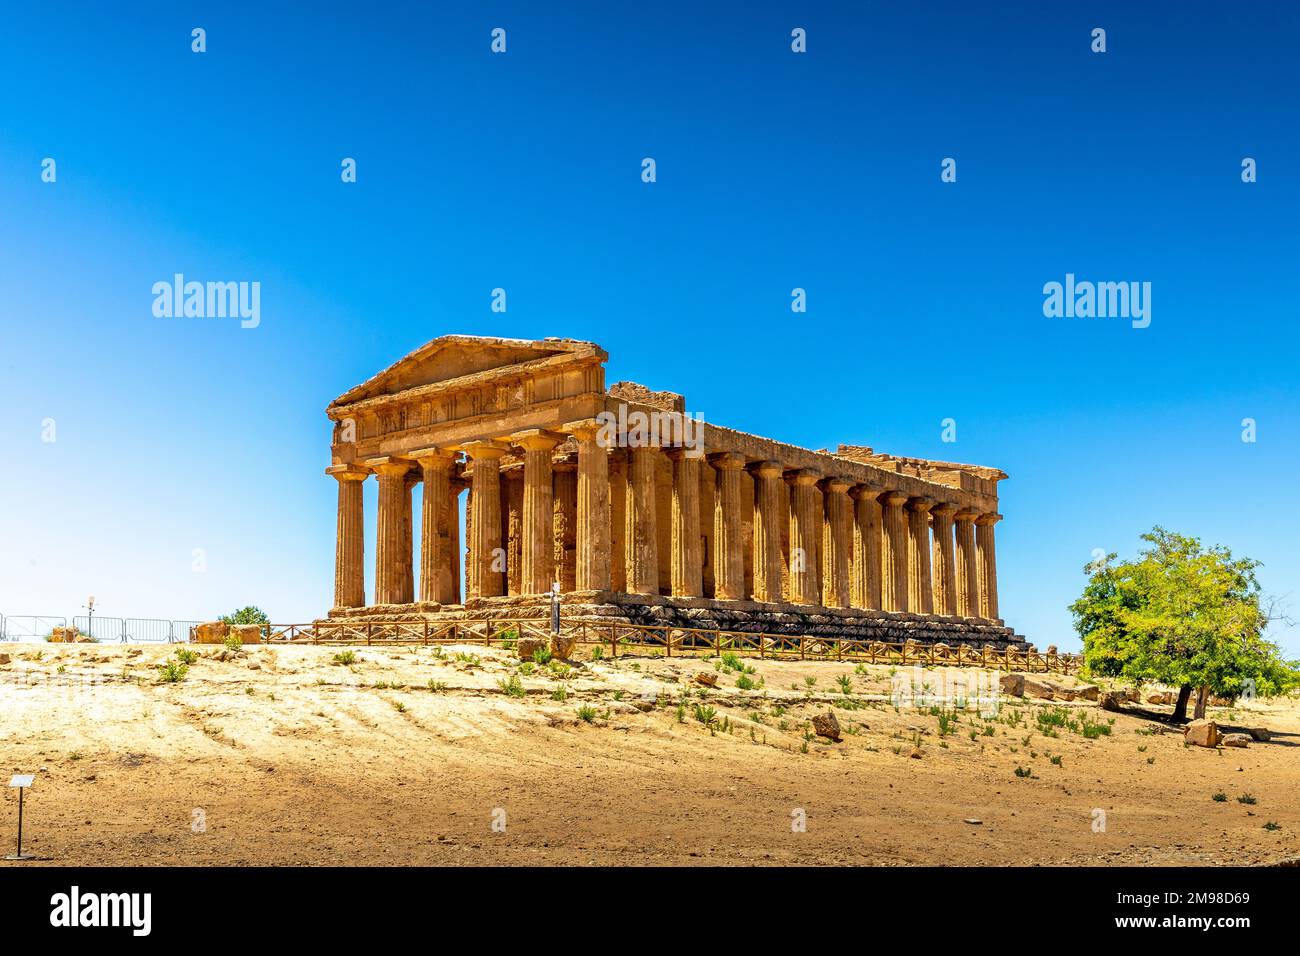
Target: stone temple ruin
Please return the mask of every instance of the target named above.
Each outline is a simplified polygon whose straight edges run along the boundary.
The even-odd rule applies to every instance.
[[[998,514],[999,469],[881,454],[860,445],[814,451],[699,421],[686,414],[684,397],[630,383],[605,384],[606,352],[593,343],[565,339],[521,340],[447,334],[436,338],[332,402],[326,411],[334,426],[329,473],[338,483],[335,597],[329,620],[390,621],[547,617],[553,582],[558,583],[565,617],[782,634],[1025,647],[999,617],[994,529]],[[373,477],[379,485],[373,602],[365,595],[363,483]],[[412,510],[412,489],[423,482],[418,523]]]

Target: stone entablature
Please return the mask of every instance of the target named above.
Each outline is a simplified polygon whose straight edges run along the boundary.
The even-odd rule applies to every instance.
[[[330,404],[326,413],[335,424],[330,473],[339,483],[335,616],[371,611],[435,613],[542,595],[557,581],[566,595],[584,595],[585,610],[619,608],[631,618],[652,613],[673,620],[749,614],[756,624],[827,610],[833,623],[858,619],[874,634],[891,620],[920,621],[924,634],[959,624],[992,640],[1011,641],[998,616],[994,525],[999,518],[997,484],[1007,476],[995,468],[885,455],[859,445],[815,451],[707,423],[700,441],[629,448],[605,427],[603,415],[684,413],[683,396],[626,382],[604,389],[605,350],[591,343],[562,339],[531,341],[456,335],[437,338]],[[379,485],[374,602],[365,598],[362,483],[373,476]],[[423,485],[421,514],[412,515],[411,490]],[[412,558],[415,534],[422,543],[418,583]],[[465,528],[460,528],[460,495],[466,495]]]

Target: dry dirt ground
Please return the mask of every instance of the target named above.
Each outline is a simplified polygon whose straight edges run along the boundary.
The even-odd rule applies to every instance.
[[[633,656],[582,662],[570,669],[523,665],[497,647],[355,648],[355,663],[335,663],[336,647],[251,648],[224,661],[206,647],[179,682],[160,682],[159,668],[178,648],[93,645],[7,645],[12,662],[0,665],[0,767],[38,776],[26,804],[26,849],[57,865],[146,864],[275,865],[352,864],[842,864],[897,865],[1260,864],[1300,856],[1300,709],[1294,699],[1210,713],[1224,724],[1269,727],[1273,741],[1230,750],[1193,748],[1146,716],[1107,714],[1088,702],[1060,704],[1003,699],[995,715],[907,706],[890,703],[891,687],[919,682],[913,671],[744,658],[745,675],[717,659]],[[845,732],[839,744],[812,737],[809,721],[832,708]],[[0,840],[11,840],[16,822],[15,791],[5,789]],[[718,688],[704,691],[692,678],[701,670],[718,675]],[[925,672],[919,689],[943,688],[944,673]]]

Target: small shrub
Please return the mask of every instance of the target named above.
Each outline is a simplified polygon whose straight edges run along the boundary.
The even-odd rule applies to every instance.
[[[597,715],[596,709],[590,705],[585,704],[578,707],[576,711],[576,715],[581,721],[589,723],[593,722]]]
[[[173,683],[181,681],[185,679],[188,669],[186,665],[178,662],[170,660],[159,666],[159,677],[158,679],[160,683]]]
[[[331,662],[337,665],[348,666],[353,665],[356,661],[356,656],[353,650],[345,650],[334,655]]]
[[[1222,792],[1216,792],[1211,798],[1216,802],[1226,802],[1228,798],[1226,794]]]
[[[1237,801],[1241,804],[1246,805],[1254,805],[1257,803],[1257,799],[1253,795],[1246,793],[1237,797]]]
[[[517,675],[511,675],[507,681],[505,679],[498,681],[498,686],[508,697],[521,698],[525,697],[526,693]]]
[[[176,656],[179,662],[187,666],[195,663],[198,657],[197,651],[183,648],[176,651]]]

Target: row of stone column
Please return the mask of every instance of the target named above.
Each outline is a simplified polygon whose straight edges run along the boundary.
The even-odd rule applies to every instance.
[[[896,491],[883,492],[808,470],[786,470],[777,462],[748,463],[739,454],[642,447],[630,449],[615,482],[611,483],[610,452],[598,443],[595,423],[566,424],[560,433],[535,429],[511,435],[509,442],[475,441],[461,447],[472,464],[466,522],[466,597],[545,593],[568,569],[556,566],[556,478],[552,452],[567,434],[577,444],[576,490],[567,485],[561,517],[576,551],[571,580],[562,580],[562,590],[614,590],[643,595],[661,593],[656,471],[664,453],[672,462],[670,590],[677,597],[704,597],[701,483],[710,465],[715,479],[711,558],[714,598],[871,609],[998,620],[994,524],[1002,517]],[[395,604],[413,601],[411,486],[424,481],[421,535],[420,601],[459,603],[459,538],[457,497],[465,485],[454,477],[454,452],[428,448],[401,458],[381,458],[328,469],[339,481],[336,605],[364,606],[361,480],[373,471],[379,482],[375,604]],[[512,444],[524,451],[522,493],[517,532],[504,541],[501,460]]]

